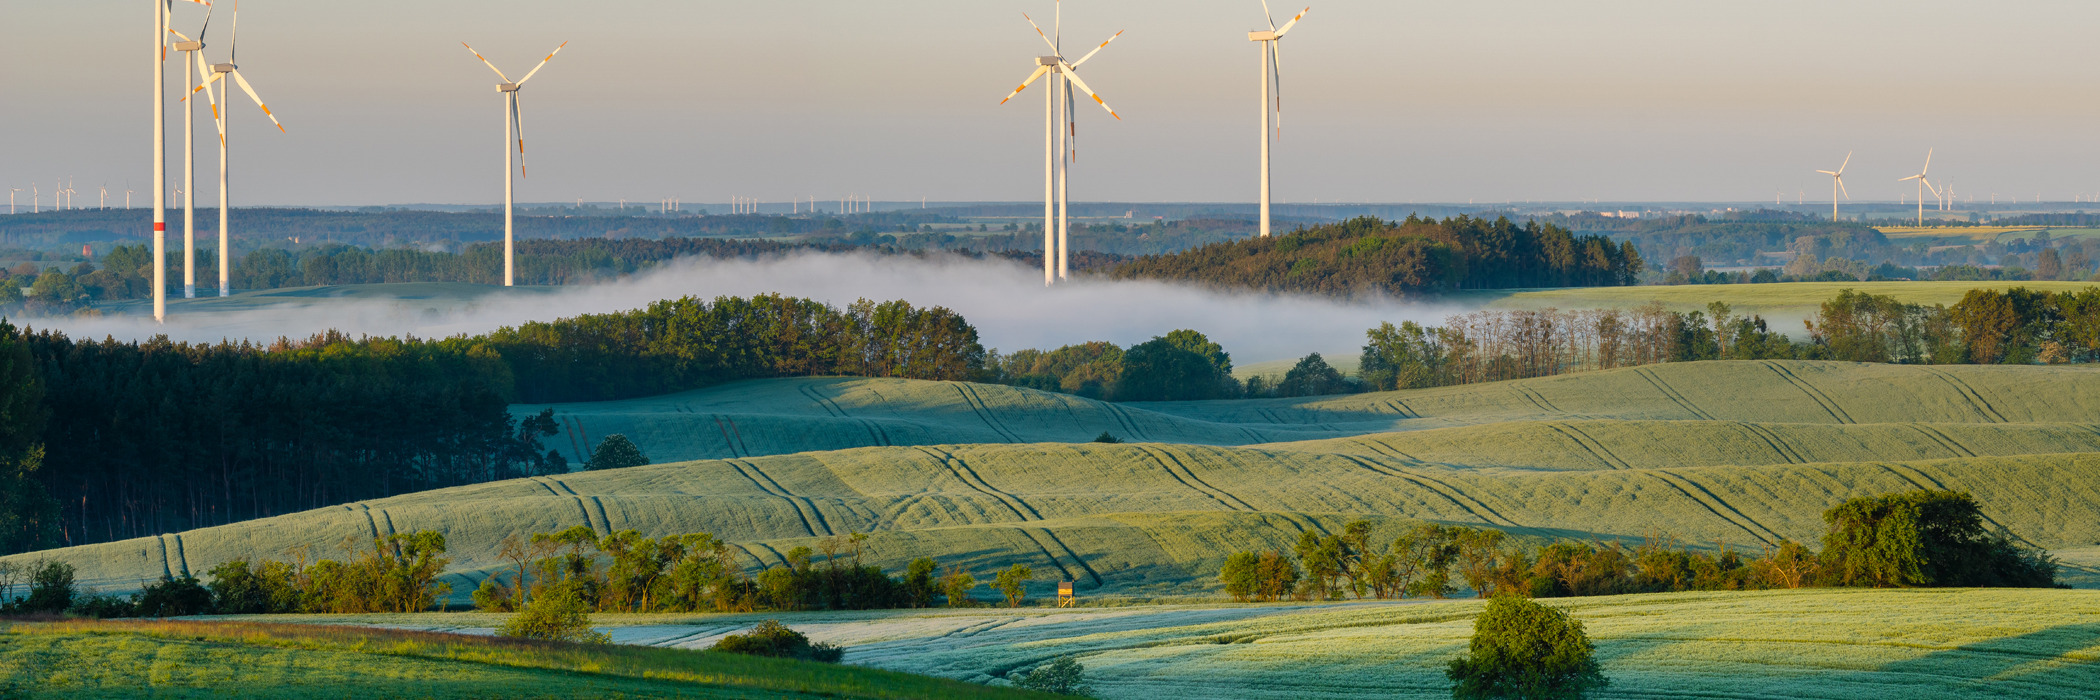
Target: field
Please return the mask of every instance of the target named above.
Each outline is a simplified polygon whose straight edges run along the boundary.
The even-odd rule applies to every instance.
[[[1995,241],[2002,242],[2027,239],[2046,230],[2053,239],[2100,236],[2100,229],[2076,227],[2024,226],[1912,227],[1881,227],[1877,229],[1890,239],[1902,239],[1919,238],[1942,239],[1952,243],[1968,242],[1979,243]]]
[[[1814,589],[1797,591],[1662,594],[1550,600],[1584,623],[1612,685],[1604,698],[2048,698],[2085,696],[2100,683],[2100,592],[2039,590],[1875,590]],[[1464,650],[1479,600],[1429,602],[989,609],[790,614],[783,620],[816,639],[847,645],[846,663],[985,682],[1069,654],[1081,659],[1099,696],[1114,699],[1362,697],[1449,698],[1441,665]],[[756,616],[599,616],[600,626],[624,644],[698,648],[757,620]],[[485,634],[499,615],[450,614],[350,618],[342,622],[412,626]]]
[[[443,698],[762,698],[786,700],[796,698],[1038,698],[1051,696],[863,668],[669,649],[546,644],[423,632],[296,625],[180,621],[172,622],[13,623],[0,632],[0,691],[10,698]]]
[[[1711,301],[1727,302],[1737,314],[1761,314],[1772,320],[1785,319],[1787,324],[1773,324],[1779,330],[1794,330],[1822,304],[1846,289],[1889,296],[1906,303],[1953,305],[1970,289],[2001,289],[2016,287],[2052,291],[2081,290],[2095,285],[2090,282],[2052,282],[1889,281],[1883,282],[1800,282],[1745,285],[1681,285],[1569,288],[1565,289],[1469,291],[1450,297],[1451,301],[1504,309],[1546,309],[1630,308],[1654,301],[1674,311],[1704,311]]]
[[[303,545],[315,556],[339,556],[333,545],[393,532],[436,529],[449,537],[455,602],[500,567],[495,545],[504,535],[588,525],[602,534],[632,528],[648,536],[707,531],[737,543],[748,567],[776,565],[786,550],[836,533],[871,532],[871,559],[894,570],[912,557],[931,556],[980,574],[1022,561],[1089,594],[1146,597],[1211,594],[1221,558],[1233,550],[1286,547],[1306,528],[1331,531],[1350,519],[1373,519],[1387,535],[1421,520],[1500,528],[1534,543],[1554,538],[1637,539],[1664,532],[1694,543],[1756,549],[1782,540],[1813,541],[1821,532],[1820,512],[1847,497],[1920,488],[1972,490],[1994,522],[2085,567],[2100,536],[2100,370],[2047,367],[1912,367],[1811,362],[1712,362],[1656,366],[1475,386],[1305,399],[1113,405],[1007,387],[869,379],[803,379],[751,382],[656,399],[560,407],[578,434],[627,433],[664,465],[476,485],[357,503],[214,528],[15,557],[16,563],[48,555],[73,562],[86,585],[121,592],[166,574],[197,573],[231,557],[280,557]],[[1117,445],[1084,443],[1104,430],[1135,442]],[[2092,582],[2087,569],[2076,568],[2073,581]]]

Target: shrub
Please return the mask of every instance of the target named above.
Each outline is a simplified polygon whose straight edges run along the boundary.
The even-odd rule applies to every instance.
[[[591,606],[580,594],[577,586],[571,584],[555,585],[541,593],[497,629],[498,636],[554,641],[565,641],[602,644],[610,642],[609,636],[591,629],[589,617]]]
[[[993,584],[1004,596],[1008,607],[1019,607],[1026,599],[1026,584],[1033,576],[1032,569],[1026,565],[1016,563],[1006,570],[998,573]]]
[[[1458,700],[1483,700],[1501,698],[1575,699],[1609,685],[1594,657],[1594,650],[1580,623],[1561,611],[1522,598],[1503,596],[1491,599],[1482,615],[1477,619],[1468,654],[1450,662],[1446,675],[1454,682],[1452,697]]]
[[[133,617],[137,616],[137,608],[133,600],[110,595],[96,594],[77,599],[68,613],[82,616],[101,619]],[[4,694],[0,698],[6,698]]]
[[[74,582],[75,570],[71,565],[63,562],[44,560],[32,565],[29,593],[19,606],[22,611],[58,613],[66,610],[72,606],[76,593]]]
[[[1070,656],[1060,657],[1015,678],[1014,685],[1024,689],[1063,695],[1091,696],[1091,689],[1083,680],[1084,666]]]
[[[727,635],[710,649],[714,651],[779,658],[788,658],[831,663],[836,663],[843,657],[843,647],[823,643],[811,643],[806,636],[787,627],[776,620],[765,620],[742,635]]]
[[[586,466],[586,470],[602,470],[626,468],[646,465],[650,463],[648,459],[639,448],[626,436],[617,433],[608,435],[598,444]]]
[[[142,617],[167,617],[209,614],[215,610],[213,590],[208,589],[192,576],[165,577],[160,581],[147,587],[136,597],[135,614]]]
[[[1105,431],[1091,441],[1094,443],[1111,444],[1119,444],[1125,442],[1108,432]]]
[[[256,614],[295,613],[301,611],[301,587],[291,566],[283,562],[266,561],[254,566],[247,559],[233,559],[208,570],[210,594],[216,602],[217,611],[223,614]]]

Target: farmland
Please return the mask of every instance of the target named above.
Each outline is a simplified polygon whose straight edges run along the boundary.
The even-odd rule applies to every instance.
[[[1673,311],[1704,311],[1708,303],[1718,301],[1728,303],[1739,314],[1758,314],[1789,322],[1773,326],[1784,331],[1798,329],[1800,319],[1812,316],[1817,307],[1846,289],[1887,296],[1904,303],[1954,305],[1968,290],[2022,287],[2038,291],[2072,291],[2094,286],[2089,282],[2013,281],[2009,282],[1941,281],[1886,281],[1878,282],[1797,282],[1762,284],[1637,286],[1633,287],[1597,287],[1533,290],[1468,291],[1450,296],[1451,300],[1501,309],[1544,309],[1627,308],[1657,301]]]
[[[900,380],[790,379],[747,382],[652,399],[557,406],[578,441],[628,433],[659,465],[488,483],[361,502],[214,528],[40,553],[73,562],[86,586],[126,591],[165,574],[197,573],[232,557],[282,558],[301,546],[312,556],[335,556],[337,543],[428,528],[447,534],[454,601],[501,568],[495,545],[504,535],[587,525],[602,535],[631,528],[647,536],[706,531],[732,541],[746,567],[778,565],[788,549],[837,533],[870,532],[870,560],[893,570],[918,555],[978,573],[1021,561],[1094,595],[1150,597],[1210,594],[1221,557],[1234,550],[1286,547],[1305,529],[1332,530],[1351,519],[1371,519],[1386,537],[1420,520],[1499,528],[1527,541],[1673,535],[1691,543],[1753,550],[1786,539],[1811,542],[1822,532],[1821,511],[1848,497],[1921,488],[1972,490],[1993,522],[2082,566],[2100,535],[2100,395],[2100,373],[2078,368],[1969,366],[1921,367],[1809,362],[1713,362],[1676,364],[1461,387],[1299,399],[1113,405],[1008,387]],[[1102,431],[1132,443],[1086,444]]]
[[[13,624],[0,631],[0,683],[10,697],[185,698],[247,697],[288,699],[362,697],[472,698],[819,698],[1027,698],[1041,695],[860,668],[679,650],[530,643],[480,637],[385,630],[210,622],[74,622]]]

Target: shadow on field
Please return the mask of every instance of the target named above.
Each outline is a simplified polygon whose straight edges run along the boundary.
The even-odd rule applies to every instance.
[[[2055,627],[2026,634],[1977,642],[1886,665],[1861,681],[1884,686],[1894,682],[1956,691],[1976,697],[2089,697],[2100,685],[2100,665],[2085,659],[2067,658],[2065,654],[2100,647],[2100,623],[2083,623]]]

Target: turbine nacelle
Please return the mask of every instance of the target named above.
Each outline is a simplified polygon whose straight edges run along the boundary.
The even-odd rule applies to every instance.
[[[212,73],[231,73],[237,70],[237,65],[230,63],[222,63],[220,64],[213,64],[209,67]]]
[[[521,89],[521,85],[517,83],[501,83],[496,86],[496,90],[500,92],[516,92]]]
[[[1253,41],[1271,41],[1276,40],[1279,36],[1277,32],[1273,30],[1262,30],[1258,31],[1250,31],[1248,34],[1248,40]]]
[[[206,47],[202,41],[180,41],[172,44],[171,48],[176,51],[180,52],[199,51]]]
[[[1052,55],[1054,56],[1039,56],[1036,63],[1041,66],[1056,66],[1061,62],[1061,57]]]

